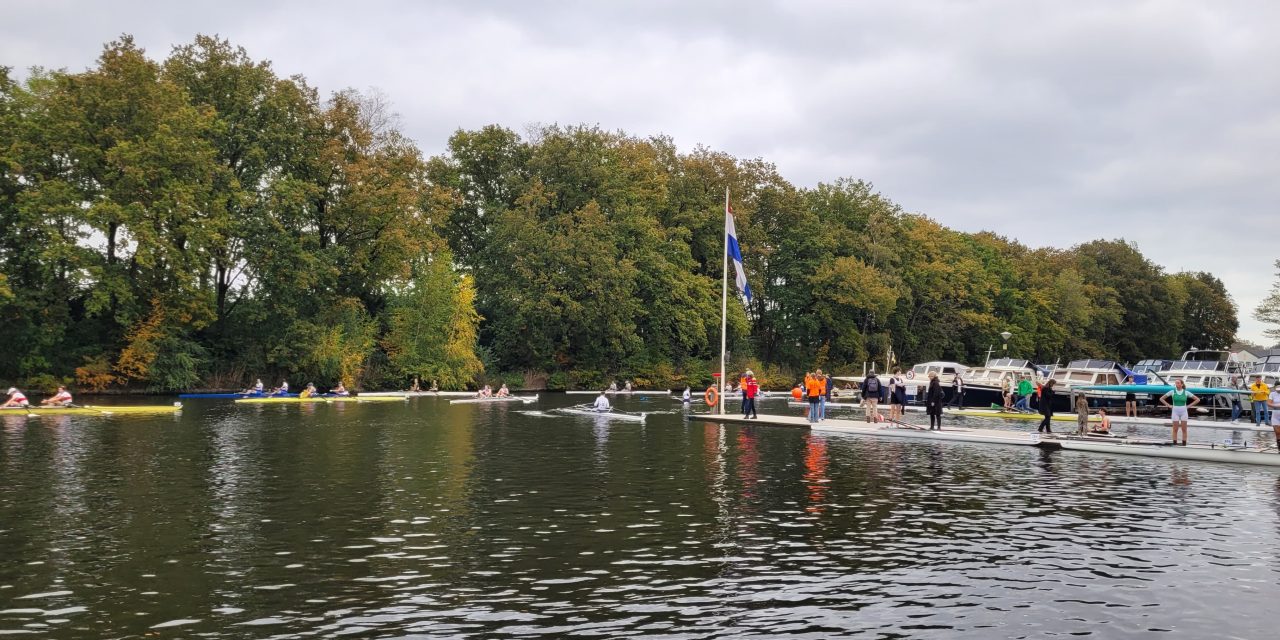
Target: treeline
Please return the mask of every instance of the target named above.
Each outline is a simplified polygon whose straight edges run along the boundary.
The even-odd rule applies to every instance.
[[[509,375],[516,384],[594,385],[614,376],[654,385],[706,383],[718,354],[724,192],[731,191],[754,301],[730,304],[729,340],[735,366],[751,366],[780,378],[809,366],[860,371],[864,360],[882,361],[891,348],[903,364],[935,358],[977,362],[1002,331],[1012,331],[1009,353],[1046,362],[1080,356],[1167,357],[1189,346],[1225,346],[1235,335],[1237,313],[1220,280],[1203,273],[1166,274],[1127,242],[1098,240],[1068,250],[1030,249],[993,234],[962,234],[902,209],[860,180],[842,179],[807,190],[787,183],[765,160],[743,160],[701,147],[684,154],[666,137],[641,138],[596,127],[544,126],[521,135],[500,126],[455,133],[444,156],[427,159],[397,129],[389,106],[378,96],[345,91],[323,98],[300,77],[285,78],[228,42],[202,36],[157,63],[126,38],[108,45],[96,66],[82,73],[34,70],[22,84],[0,70],[0,361],[0,379],[38,386],[70,379],[85,387],[124,385],[162,390],[238,386],[251,376],[279,376],[368,387],[403,386],[412,375],[452,388]]]

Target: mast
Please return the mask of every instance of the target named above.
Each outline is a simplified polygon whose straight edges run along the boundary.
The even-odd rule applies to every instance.
[[[719,392],[718,404],[720,416],[725,413],[726,350],[727,338],[727,287],[728,265],[728,231],[729,189],[726,185],[725,198],[723,232],[723,239],[724,247],[722,259],[722,311]]]

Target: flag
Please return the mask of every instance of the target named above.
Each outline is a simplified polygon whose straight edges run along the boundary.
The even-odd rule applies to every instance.
[[[738,288],[747,301],[750,302],[752,297],[750,288],[746,279],[740,247],[736,235],[736,231],[732,209],[726,201],[726,235],[728,256],[732,260],[735,272],[735,281]]]

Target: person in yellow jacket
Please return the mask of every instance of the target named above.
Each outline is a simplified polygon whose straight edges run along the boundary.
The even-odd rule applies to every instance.
[[[1261,376],[1255,376],[1254,381],[1249,387],[1250,395],[1252,403],[1252,413],[1255,421],[1255,425],[1260,425],[1264,424],[1267,413],[1267,401],[1270,394],[1270,388],[1263,380]]]
[[[313,383],[308,383],[308,385],[300,392],[299,397],[303,399],[309,398],[316,394],[316,388]]]

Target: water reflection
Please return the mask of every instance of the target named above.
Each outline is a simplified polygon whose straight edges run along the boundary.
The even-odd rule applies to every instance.
[[[528,416],[501,407],[454,406],[426,397],[401,405],[274,407],[197,404],[177,419],[5,423],[0,448],[0,559],[0,631],[34,631],[69,637],[312,637],[316,636],[501,638],[620,637],[1033,637],[1087,633],[1097,637],[1270,637],[1267,610],[1280,594],[1280,482],[1272,470],[975,445],[870,439],[749,425],[723,427],[655,414],[644,426],[567,417]],[[619,400],[622,409],[645,408],[636,400]]]

